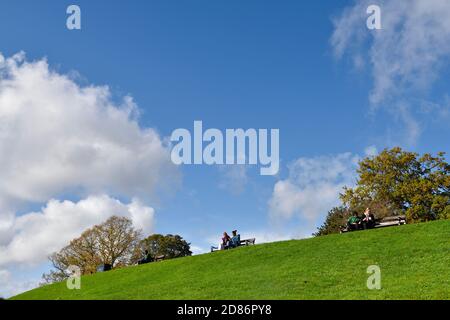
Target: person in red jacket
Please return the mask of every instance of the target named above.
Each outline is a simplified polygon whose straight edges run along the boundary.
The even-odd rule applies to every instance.
[[[221,246],[221,250],[225,250],[229,248],[231,238],[230,237],[227,233],[228,232],[224,232],[223,234]]]

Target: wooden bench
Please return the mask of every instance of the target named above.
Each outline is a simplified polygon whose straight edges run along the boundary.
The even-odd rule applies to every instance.
[[[406,217],[404,216],[393,216],[389,217],[386,217],[382,219],[378,220],[376,220],[375,228],[380,228],[393,226],[397,226],[406,224]]]
[[[387,217],[380,219],[376,219],[374,228],[381,228],[394,226],[398,226],[406,224],[406,217],[402,215],[398,215],[400,216],[393,216]],[[348,230],[347,226],[343,227],[341,227],[341,233],[344,233],[349,232],[352,230]]]
[[[154,262],[157,262],[165,260],[165,255],[159,255],[161,256],[156,256],[154,260]]]
[[[255,245],[256,239],[254,238],[250,239],[248,239],[242,240],[240,242],[240,246],[244,246]]]

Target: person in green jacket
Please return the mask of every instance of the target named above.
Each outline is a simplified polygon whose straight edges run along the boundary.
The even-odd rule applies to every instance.
[[[360,225],[360,219],[357,212],[353,212],[353,215],[349,218],[347,222],[347,226],[348,230],[358,230]]]

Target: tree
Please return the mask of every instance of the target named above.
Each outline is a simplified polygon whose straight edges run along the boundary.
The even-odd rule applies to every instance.
[[[131,261],[133,253],[141,238],[141,233],[133,228],[131,220],[127,218],[114,216],[101,225],[93,227],[94,232],[97,244],[97,251],[102,263],[111,265],[113,267],[117,265],[123,266],[124,265],[128,265]]]
[[[58,282],[65,280],[69,275],[67,269],[72,265],[80,267],[82,274],[91,274],[96,272],[97,266],[102,263],[101,257],[98,253],[98,242],[97,235],[94,227],[83,232],[81,236],[71,241],[69,245],[65,247],[58,252],[53,253],[49,258],[55,270],[51,270],[48,274],[43,275],[44,284]]]
[[[165,259],[169,259],[193,255],[190,249],[190,243],[187,243],[181,236],[177,235],[172,235],[170,234],[165,236],[160,234],[155,234],[148,237],[140,242],[140,252],[137,253],[138,258],[142,251],[143,253],[146,249],[153,258],[158,256],[165,255]]]
[[[341,226],[345,225],[346,222],[350,215],[350,213],[348,209],[342,206],[340,207],[336,207],[330,210],[327,215],[326,219],[322,226],[319,227],[317,232],[312,235],[314,236],[321,236],[335,233],[339,233]]]
[[[129,218],[113,216],[103,223],[85,231],[80,237],[71,241],[70,244],[58,252],[52,254],[49,259],[55,270],[51,270],[48,274],[43,275],[44,284],[63,281],[69,277],[67,270],[69,266],[74,265],[80,267],[82,275],[95,273],[99,265],[104,264],[112,265],[112,268],[134,264],[133,255],[141,239],[140,231],[134,229]]]
[[[353,210],[361,211],[366,207],[371,207],[378,217],[388,215],[405,214],[409,222],[416,222],[450,218],[450,165],[444,160],[445,153],[441,152],[434,156],[427,154],[420,156],[416,153],[403,151],[400,147],[382,151],[379,155],[363,159],[359,164],[358,172],[359,178],[355,188],[346,188],[341,196],[344,206]]]

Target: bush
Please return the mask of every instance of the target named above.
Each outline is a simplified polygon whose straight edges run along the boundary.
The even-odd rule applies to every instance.
[[[322,226],[319,227],[317,232],[312,235],[314,236],[321,236],[340,232],[340,227],[345,225],[350,214],[345,207],[335,207],[329,211],[325,221]]]

